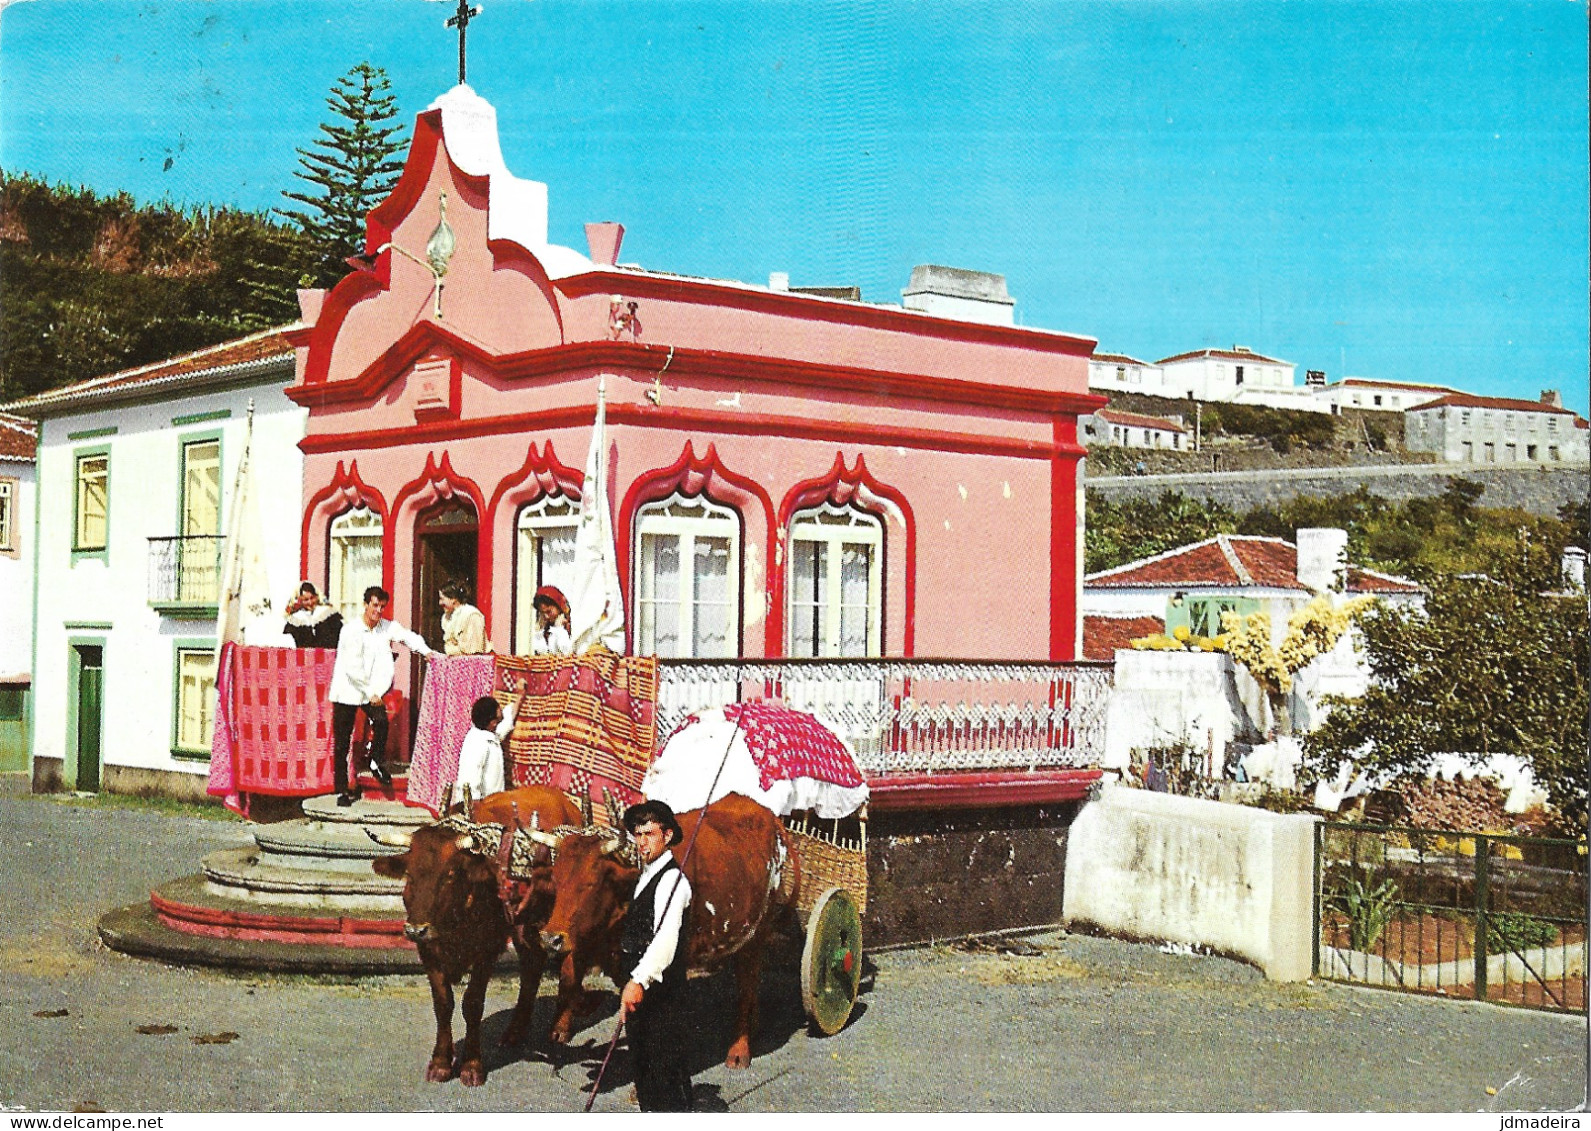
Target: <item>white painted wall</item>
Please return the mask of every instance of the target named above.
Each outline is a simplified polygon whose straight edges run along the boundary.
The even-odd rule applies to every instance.
[[[1246,390],[1285,390],[1293,388],[1295,366],[1262,359],[1256,355],[1251,359],[1199,356],[1178,361],[1168,361],[1161,363],[1167,395],[1176,396],[1192,395],[1195,399],[1210,401],[1231,401],[1240,392]],[[1243,370],[1243,379],[1240,384],[1237,379],[1237,369],[1240,365]],[[1306,390],[1299,389],[1304,396],[1313,401],[1313,396]]]
[[[1445,461],[1492,465],[1583,463],[1591,458],[1587,430],[1575,427],[1574,417],[1567,414],[1496,408],[1444,405],[1410,411],[1405,414],[1405,446],[1411,451],[1432,452]]]
[[[1273,981],[1297,981],[1310,977],[1312,962],[1313,818],[1121,787],[1107,787],[1098,800],[1086,804],[1069,831],[1062,912],[1068,923],[1085,923],[1131,937],[1203,946],[1251,960]]]
[[[1164,370],[1160,366],[1141,362],[1123,362],[1096,359],[1089,362],[1088,384],[1090,389],[1109,391],[1133,392],[1161,396],[1178,394],[1167,392]]]
[[[296,444],[304,436],[307,412],[283,395],[291,371],[280,374],[279,382],[81,413],[41,421],[38,641],[34,686],[34,757],[65,759],[68,739],[68,650],[71,637],[105,637],[103,764],[203,774],[206,764],[172,757],[175,640],[214,640],[214,620],[176,619],[158,612],[149,605],[149,538],[179,534],[179,450],[186,437],[221,432],[223,532],[244,437],[248,402],[255,402],[253,457],[271,591],[277,609],[298,580],[303,458]],[[102,445],[110,450],[108,560],[72,560],[74,452]],[[280,642],[280,617],[274,613],[247,639],[256,643]],[[229,418],[175,427],[172,418],[229,409]],[[115,435],[73,441],[70,434],[112,427]]]
[[[0,459],[0,478],[16,480],[16,497],[14,501],[12,551],[0,551],[0,677],[25,676],[32,667],[33,558],[35,531],[36,475],[33,460]]]
[[[1435,388],[1425,389],[1403,385],[1369,383],[1350,385],[1339,382],[1314,388],[1313,394],[1320,402],[1335,409],[1348,408],[1399,412],[1447,396],[1452,390]]]

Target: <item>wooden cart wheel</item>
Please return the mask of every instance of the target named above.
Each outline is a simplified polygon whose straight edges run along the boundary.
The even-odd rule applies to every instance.
[[[824,1035],[833,1035],[843,1028],[849,1018],[858,994],[861,974],[862,944],[860,916],[854,899],[845,889],[834,887],[825,891],[815,905],[808,919],[802,958],[802,996],[804,1009],[815,1028]]]

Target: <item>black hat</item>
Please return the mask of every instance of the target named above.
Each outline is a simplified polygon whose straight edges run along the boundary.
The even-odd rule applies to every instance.
[[[622,820],[626,830],[633,835],[639,827],[650,822],[655,822],[670,834],[669,845],[677,845],[683,841],[683,833],[673,811],[666,803],[656,800],[647,800],[630,807],[623,813]]]

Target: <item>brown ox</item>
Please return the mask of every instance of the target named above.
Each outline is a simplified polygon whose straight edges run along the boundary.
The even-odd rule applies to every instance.
[[[497,861],[482,855],[474,837],[433,824],[414,831],[403,854],[379,857],[371,863],[378,875],[404,880],[405,934],[416,945],[430,983],[437,1028],[436,1040],[426,1073],[427,1081],[444,1082],[457,1075],[466,1086],[481,1086],[487,1077],[481,1059],[480,1028],[486,990],[494,967],[512,933],[499,891]],[[544,878],[534,883],[519,913],[523,928],[512,932],[520,969],[519,993],[511,1020],[501,1044],[518,1045],[527,1033],[545,961],[537,930],[551,907],[551,890]],[[534,815],[541,828],[580,823],[581,814],[560,791],[535,785],[486,797],[475,809],[474,821],[511,827],[516,807],[519,820],[528,825]],[[468,975],[462,1006],[466,1033],[456,1058],[452,1035],[455,984]]]
[[[730,794],[705,809],[678,815],[685,838],[671,850],[682,860],[699,822],[702,826],[683,868],[692,888],[688,928],[688,962],[692,973],[714,972],[734,957],[738,997],[736,1026],[725,1064],[740,1069],[750,1064],[750,1040],[756,1024],[758,986],[766,948],[793,913],[799,887],[799,864],[780,821],[768,809],[738,794]],[[591,966],[599,965],[622,987],[630,972],[616,968],[623,920],[639,875],[616,836],[569,835],[557,840],[552,870],[555,901],[540,938],[549,956],[563,956],[571,975],[580,980]],[[572,1017],[560,1016],[554,1027],[553,1040],[567,1040]]]

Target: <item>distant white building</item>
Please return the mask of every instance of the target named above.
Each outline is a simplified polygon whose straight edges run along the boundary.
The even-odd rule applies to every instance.
[[[32,662],[33,547],[35,503],[35,456],[36,428],[31,420],[0,413],[0,772],[14,772],[27,769],[27,720]]]
[[[1079,421],[1084,444],[1091,444],[1152,449],[1191,450],[1190,430],[1183,424],[1180,417],[1164,418],[1124,412],[1114,409],[1100,409]]]
[[[1164,370],[1153,363],[1122,354],[1096,352],[1090,360],[1088,383],[1090,389],[1111,392],[1131,392],[1160,396],[1177,396],[1166,391]]]
[[[1165,395],[1175,397],[1189,396],[1200,401],[1251,404],[1313,412],[1330,412],[1329,406],[1318,401],[1313,389],[1294,385],[1295,364],[1263,355],[1245,346],[1235,345],[1230,349],[1210,348],[1174,355],[1155,362],[1164,372]]]
[[[1335,413],[1345,407],[1373,411],[1401,412],[1459,392],[1448,387],[1413,383],[1386,381],[1357,377],[1348,377],[1338,382],[1314,388],[1312,392],[1317,399],[1331,406],[1331,411]]]
[[[1556,391],[1547,391],[1539,402],[1453,393],[1405,412],[1405,446],[1410,451],[1434,453],[1444,461],[1485,465],[1584,463],[1589,460],[1587,421],[1564,407]]]
[[[283,392],[294,376],[294,349],[288,329],[268,331],[194,353],[47,392],[4,406],[38,421],[38,533],[29,551],[39,578],[34,620],[32,771],[36,786],[129,792],[144,788],[197,797],[205,796],[215,695],[216,616],[222,543],[251,402],[254,407],[252,457],[269,583],[278,603],[294,590],[300,566],[303,460],[299,447],[308,413]],[[248,642],[281,641],[279,610],[246,627]]]

